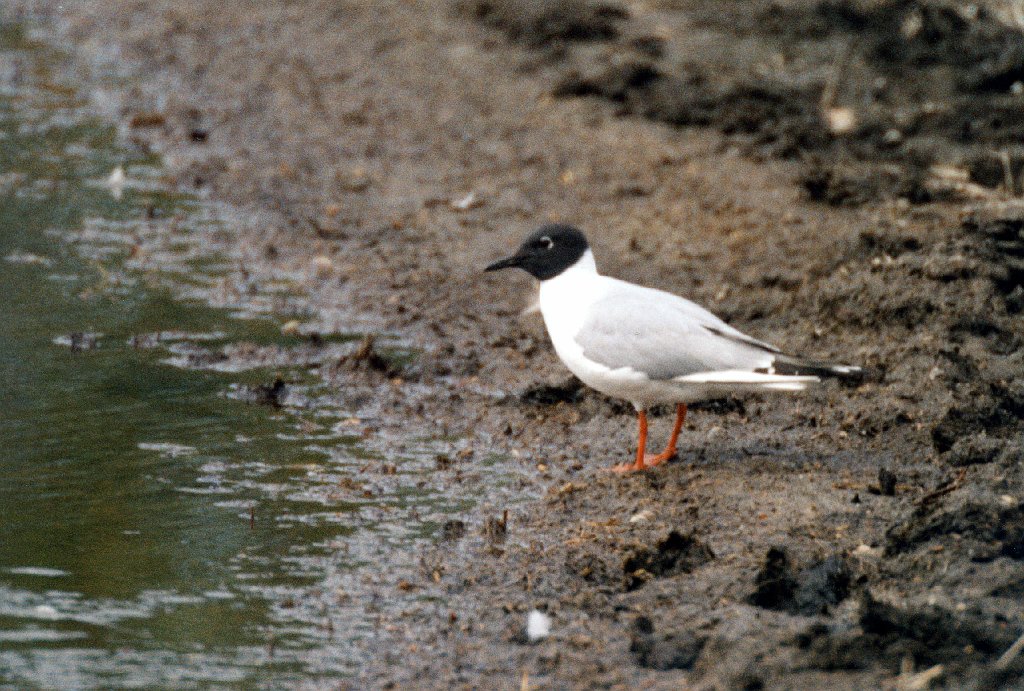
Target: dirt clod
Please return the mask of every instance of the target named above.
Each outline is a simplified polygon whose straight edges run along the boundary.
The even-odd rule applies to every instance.
[[[488,516],[485,520],[481,532],[489,544],[496,544],[504,541],[507,535],[509,514],[507,510],[499,517]]]
[[[958,535],[961,549],[971,549],[975,559],[985,561],[1002,555],[1017,559],[1024,559],[1024,504],[1015,500],[1008,504],[997,497],[972,491],[973,496],[962,497],[944,504],[939,502],[921,506],[905,521],[892,527],[887,534],[888,541],[887,552],[891,555],[914,549],[951,533]]]
[[[886,468],[880,468],[878,475],[878,493],[884,496],[895,496],[898,478],[895,473]]]
[[[583,384],[574,377],[557,384],[539,384],[530,386],[520,394],[518,398],[521,403],[532,405],[547,406],[563,403],[576,403],[584,396]]]
[[[949,451],[961,440],[977,439],[981,435],[1003,436],[1011,433],[1018,428],[1024,411],[1020,406],[1018,386],[1014,383],[1009,386],[1000,382],[994,382],[980,391],[977,386],[969,389],[970,395],[963,395],[948,411],[932,430],[932,438],[935,449],[942,453]],[[978,442],[975,446],[988,443]]]
[[[464,521],[456,519],[451,519],[442,524],[441,537],[442,541],[458,541],[466,534],[466,525]]]
[[[264,405],[277,408],[282,407],[285,398],[288,392],[286,382],[280,377],[276,377],[270,384],[261,384],[243,388],[238,395],[240,399],[255,405]]]
[[[1012,627],[998,625],[999,617],[968,610],[957,615],[939,607],[919,606],[900,607],[876,600],[868,594],[862,599],[860,624],[866,634],[876,637],[875,644],[889,657],[912,655],[917,662],[931,664],[939,663],[968,649],[986,657],[997,655],[1011,645],[1019,635]]]
[[[797,637],[797,645],[805,651],[804,662],[811,667],[829,670],[857,669],[867,658],[882,663],[893,673],[898,672],[908,657],[919,665],[945,664],[957,668],[967,660],[982,663],[992,660],[1016,640],[1015,628],[999,615],[971,609],[955,613],[939,606],[915,604],[897,606],[878,600],[866,591],[859,602],[859,630],[845,627],[833,628],[819,624],[812,625]]]
[[[376,337],[372,334],[367,334],[362,339],[356,349],[351,353],[341,358],[338,364],[349,369],[365,369],[381,373],[390,378],[401,374],[401,368],[393,358],[389,358],[376,347]]]
[[[750,604],[767,609],[785,609],[792,601],[797,588],[797,582],[789,561],[788,555],[785,549],[781,547],[772,547],[767,552],[762,568],[757,574],[755,580],[755,590],[749,599]]]
[[[693,667],[705,643],[687,631],[675,631],[667,633],[656,633],[653,622],[647,616],[639,616],[633,622],[630,640],[630,650],[639,665],[646,668],[658,670],[689,669]]]
[[[493,27],[504,31],[510,39],[538,47],[561,42],[607,40],[618,36],[617,22],[627,16],[626,10],[619,5],[588,0],[543,0],[532,2],[525,2],[521,0],[459,0],[456,4],[461,11]]]
[[[850,593],[852,579],[850,571],[843,557],[839,555],[833,555],[797,572],[793,567],[786,551],[783,547],[772,547],[767,552],[763,566],[755,578],[755,590],[748,600],[751,604],[764,608],[809,616],[826,614],[830,608],[846,599]]]
[[[708,546],[692,534],[683,534],[677,531],[672,531],[652,547],[638,549],[625,559],[623,566],[626,579],[626,590],[632,590],[640,587],[653,578],[669,576],[689,572],[714,559],[714,554]]]
[[[985,463],[989,463],[995,460],[1004,445],[1004,440],[989,438],[986,434],[982,433],[975,437],[967,437],[959,439],[954,443],[946,457],[947,462],[956,467]]]

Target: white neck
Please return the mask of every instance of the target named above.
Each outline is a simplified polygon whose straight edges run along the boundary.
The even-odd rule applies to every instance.
[[[588,304],[602,296],[604,278],[598,274],[592,252],[588,249],[577,262],[555,277],[541,282],[539,294],[540,306],[548,331],[561,355],[586,318]]]
[[[592,251],[588,248],[582,256],[572,265],[556,276],[541,282],[542,287],[550,284],[575,283],[584,278],[599,275],[596,267],[596,263]]]

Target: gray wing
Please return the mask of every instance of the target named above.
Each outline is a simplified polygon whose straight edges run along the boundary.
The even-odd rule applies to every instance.
[[[629,367],[656,380],[666,380],[699,372],[730,370],[752,370],[770,366],[779,351],[775,347],[747,336],[696,304],[670,293],[619,282],[607,295],[592,305],[575,339],[587,358],[613,369]]]

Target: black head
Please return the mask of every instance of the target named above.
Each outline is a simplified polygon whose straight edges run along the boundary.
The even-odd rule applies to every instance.
[[[589,248],[588,242],[581,231],[572,226],[560,224],[551,224],[540,227],[527,237],[514,256],[496,262],[486,267],[485,272],[514,267],[522,268],[536,278],[543,281],[557,276],[577,262]]]

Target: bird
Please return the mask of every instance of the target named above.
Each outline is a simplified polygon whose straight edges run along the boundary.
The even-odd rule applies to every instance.
[[[827,377],[859,379],[865,375],[862,367],[812,360],[785,354],[778,348],[735,329],[703,307],[681,296],[599,274],[593,253],[583,232],[570,224],[546,224],[532,232],[513,255],[487,265],[486,272],[519,267],[540,281],[539,308],[557,356],[580,381],[603,394],[630,402],[638,414],[638,442],[634,461],[613,466],[612,470],[621,473],[643,471],[676,457],[678,439],[690,403],[746,392],[801,391]],[[677,415],[666,447],[659,454],[646,454],[649,407],[675,403]]]

